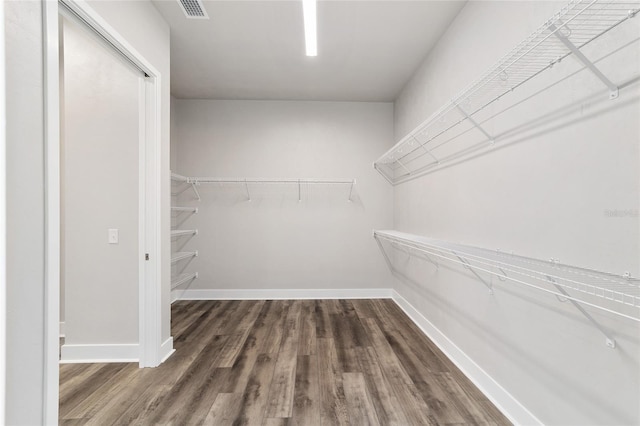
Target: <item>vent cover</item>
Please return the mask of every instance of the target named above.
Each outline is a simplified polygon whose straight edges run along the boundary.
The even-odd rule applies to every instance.
[[[209,19],[208,15],[203,5],[202,0],[177,0],[181,7],[186,17],[190,19]]]

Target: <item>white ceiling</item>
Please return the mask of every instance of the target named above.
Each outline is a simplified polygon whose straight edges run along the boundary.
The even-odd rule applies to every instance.
[[[151,0],[171,27],[171,72],[172,94],[179,98],[360,101],[393,101],[429,51],[464,5],[465,1],[318,1],[318,57],[305,57],[302,1],[204,1],[210,20],[186,19],[176,0]]]

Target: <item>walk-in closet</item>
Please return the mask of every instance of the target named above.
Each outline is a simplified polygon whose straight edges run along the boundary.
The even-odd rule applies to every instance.
[[[640,425],[640,19],[639,0],[500,1],[456,0],[381,1],[39,0],[4,2],[0,16],[4,64],[0,90],[5,102],[6,170],[6,216],[0,221],[6,246],[0,312],[7,320],[2,337],[0,423],[15,425],[51,424],[148,425]]]

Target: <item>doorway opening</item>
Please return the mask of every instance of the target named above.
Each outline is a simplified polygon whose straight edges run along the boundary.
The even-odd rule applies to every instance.
[[[45,61],[46,145],[46,306],[45,409],[44,424],[56,424],[58,413],[61,312],[65,314],[64,318],[67,349],[62,348],[62,357],[70,362],[137,361],[140,367],[156,367],[162,360],[164,347],[161,341],[161,241],[160,208],[161,204],[160,125],[161,109],[160,74],[86,3],[73,0],[44,2],[45,16],[43,29],[47,48]],[[75,48],[94,49],[89,61],[64,50],[64,35],[72,37],[76,43]],[[125,271],[126,278],[118,283],[108,276],[108,264],[118,264],[118,258]],[[112,118],[100,122],[98,113],[109,106]],[[61,311],[61,277],[65,279],[66,303]],[[99,300],[83,300],[89,289]],[[129,101],[122,104],[121,93],[130,93]],[[126,78],[109,79],[109,71]],[[74,64],[76,77],[72,79],[70,64]],[[92,321],[82,321],[85,314],[93,317]],[[120,302],[114,309],[114,301]]]

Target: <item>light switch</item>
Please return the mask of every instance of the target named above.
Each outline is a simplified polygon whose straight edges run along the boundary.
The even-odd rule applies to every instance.
[[[108,243],[111,244],[118,244],[119,242],[119,230],[117,229],[109,229],[108,232]]]

